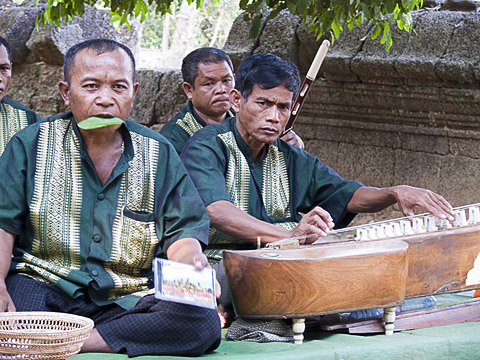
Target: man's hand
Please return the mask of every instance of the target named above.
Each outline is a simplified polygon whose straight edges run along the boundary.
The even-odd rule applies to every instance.
[[[17,310],[16,309],[12,300],[9,294],[6,289],[5,285],[1,286],[0,287],[0,312],[14,312]]]
[[[175,241],[167,250],[167,258],[173,261],[190,264],[195,266],[198,270],[202,270],[204,268],[211,268],[198,240],[194,238],[186,238]],[[219,283],[215,278],[215,289],[216,297],[219,298],[221,294],[221,288]]]
[[[15,235],[2,229],[0,229],[0,312],[15,312],[16,310],[12,300],[6,288],[5,280],[8,274],[11,261],[14,242]]]
[[[289,131],[289,132],[282,137],[280,138],[283,140],[287,142],[288,144],[299,147],[300,149],[304,149],[304,144],[301,138],[292,130]]]
[[[446,219],[450,221],[454,221],[454,212],[451,205],[440,195],[426,189],[412,187],[403,185],[393,187],[393,193],[402,212],[407,217],[415,215],[415,211],[418,209],[422,209],[441,219]]]
[[[303,216],[298,224],[291,232],[291,237],[295,237],[315,234],[319,236],[327,236],[328,233],[335,225],[331,216],[327,211],[317,206],[309,212]],[[306,244],[313,243],[318,237],[313,236],[299,241],[301,245]]]

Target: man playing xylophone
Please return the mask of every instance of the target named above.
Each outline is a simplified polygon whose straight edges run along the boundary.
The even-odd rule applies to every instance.
[[[235,115],[230,107],[229,94],[234,86],[233,66],[230,57],[222,50],[210,47],[204,47],[195,50],[188,54],[182,61],[183,90],[189,99],[187,105],[162,127],[161,132],[172,144],[179,154],[190,137],[197,131],[208,125],[221,123],[227,118]],[[283,139],[292,145],[298,146],[303,149],[304,145],[301,139],[291,130]]]
[[[307,235],[326,236],[331,229],[345,227],[360,212],[377,212],[397,202],[405,216],[412,216],[416,209],[423,209],[440,218],[453,221],[452,207],[443,197],[429,190],[403,185],[386,188],[367,187],[355,181],[344,180],[333,170],[305,151],[279,140],[290,114],[292,103],[299,89],[300,79],[297,67],[292,63],[271,54],[256,54],[243,61],[237,70],[235,89],[230,92],[230,102],[236,113],[236,118],[229,118],[218,126],[205,128],[196,133],[185,146],[181,157],[205,204],[211,220],[211,231],[206,254],[210,261],[220,261],[222,249],[255,249],[258,236],[264,244],[282,239]],[[316,240],[317,236],[304,239],[301,243],[310,243]],[[223,264],[214,266],[219,273],[223,270]],[[225,284],[221,284],[223,293],[227,293]]]

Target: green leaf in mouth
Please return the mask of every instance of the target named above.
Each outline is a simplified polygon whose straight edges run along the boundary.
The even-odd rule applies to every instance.
[[[101,117],[97,116],[93,116],[89,118],[82,121],[78,123],[78,127],[84,130],[90,130],[113,125],[122,124],[124,121],[120,119],[115,117],[109,118]]]

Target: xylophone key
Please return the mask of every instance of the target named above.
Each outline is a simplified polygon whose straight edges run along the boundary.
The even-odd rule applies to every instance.
[[[387,223],[382,225],[384,234],[385,234],[385,237],[392,237],[397,236],[394,231],[394,229],[393,224],[389,223]]]
[[[468,224],[476,224],[480,223],[480,208],[475,206],[476,207],[469,207],[468,209],[469,211]]]
[[[425,233],[426,231],[423,219],[419,217],[417,218],[413,218],[413,226],[412,226],[414,233]]]
[[[438,230],[438,228],[436,224],[436,220],[434,216],[430,215],[425,217],[425,226],[426,232],[429,232]]]
[[[413,234],[415,233],[413,229],[409,220],[400,220],[400,225],[402,233],[402,235],[408,235]]]
[[[453,226],[461,227],[464,226],[468,225],[466,219],[465,209],[460,209],[455,211],[455,220],[453,224]]]
[[[452,228],[452,223],[449,221],[445,219],[440,219],[440,221],[439,228],[442,229],[447,229]]]

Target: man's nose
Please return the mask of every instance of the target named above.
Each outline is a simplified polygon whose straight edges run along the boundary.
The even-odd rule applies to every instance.
[[[222,94],[227,92],[227,87],[223,82],[219,82],[216,86],[216,93],[218,94]]]
[[[270,106],[268,109],[267,120],[269,121],[278,122],[280,119],[280,112],[277,106]]]
[[[100,88],[97,94],[96,100],[96,104],[106,106],[112,105],[114,101],[113,100],[113,91],[110,89],[106,87],[101,87],[103,88]]]

